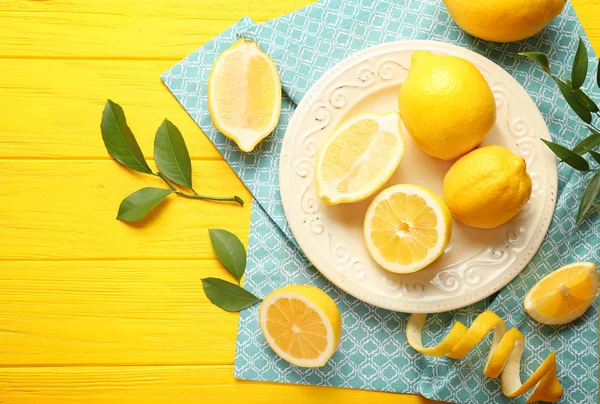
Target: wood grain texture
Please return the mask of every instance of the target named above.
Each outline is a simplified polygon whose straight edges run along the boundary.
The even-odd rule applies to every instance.
[[[194,187],[199,193],[218,196],[240,195],[246,202],[244,207],[231,203],[221,203],[186,199],[172,194],[144,220],[136,224],[126,224],[115,219],[120,202],[128,195],[144,186],[165,187],[159,178],[131,171],[113,161],[57,160],[0,160],[0,266],[2,260],[161,259],[210,259],[214,258],[207,232],[208,228],[226,228],[246,240],[251,210],[251,195],[224,161],[193,161]]]
[[[54,159],[67,158],[90,159],[110,159],[102,142],[100,131],[100,121],[105,102],[109,98],[123,106],[129,124],[147,158],[152,158],[154,137],[164,118],[171,120],[182,131],[192,159],[221,159],[219,153],[159,79],[160,75],[175,63],[171,61],[66,60],[47,60],[5,59],[0,61],[3,73],[0,77],[0,108],[3,118],[0,122],[0,158],[33,158]]]
[[[0,366],[40,365],[123,364],[232,364],[234,354],[238,315],[222,311],[207,300],[201,287],[201,277],[217,277],[236,282],[217,260],[197,261],[166,261],[2,262],[0,274]],[[0,398],[3,389],[0,381]],[[202,230],[195,237],[201,238]]]
[[[0,4],[0,190],[0,404],[141,403],[317,403],[433,403],[422,398],[407,395],[293,385],[244,382],[233,380],[233,361],[238,315],[220,311],[205,300],[199,278],[212,275],[231,279],[214,256],[205,230],[218,226],[236,232],[246,243],[251,206],[249,193],[160,81],[160,73],[247,14],[259,23],[309,5],[313,0],[126,0],[53,0],[49,1],[3,0]],[[147,221],[131,226],[114,220],[121,199],[143,186],[163,186],[158,179],[130,172],[109,159],[100,139],[99,124],[102,107],[108,97],[121,104],[146,156],[151,159],[154,134],[163,117],[169,118],[182,130],[194,161],[194,181],[199,191],[217,195],[240,194],[248,203],[243,207],[185,200],[174,196]],[[596,0],[572,0],[595,49],[600,49],[600,3]]]
[[[158,1],[140,0],[101,0],[61,0],[43,1],[3,0],[0,6],[0,57],[78,57],[127,58],[179,60],[247,14],[258,23],[281,16],[310,4],[313,0],[264,0],[258,1],[236,0],[162,0]]]
[[[140,404],[173,402],[179,404],[231,403],[260,404],[339,404],[363,404],[367,402],[374,402],[378,404],[417,404],[436,403],[417,396],[333,388],[270,383],[254,383],[235,380],[233,376],[233,365],[228,366],[112,367],[38,368],[33,372],[29,369],[0,369],[0,402],[7,404],[74,404],[133,403]]]

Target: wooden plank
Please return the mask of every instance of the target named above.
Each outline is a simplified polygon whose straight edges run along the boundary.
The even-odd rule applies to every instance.
[[[250,1],[244,0],[204,0],[200,3],[195,0],[132,1],[108,0],[99,1],[89,0],[63,0],[41,1],[4,0],[0,8],[0,44],[0,57],[109,57],[156,58],[179,60],[247,14],[260,23],[296,10],[309,4],[312,0],[283,1],[279,0]],[[572,0],[596,49],[600,49],[600,3],[595,0]]]
[[[40,60],[3,59],[1,63],[3,73],[0,77],[0,109],[2,113],[0,124],[0,158],[95,158],[110,159],[101,140],[100,121],[105,102],[109,98],[123,106],[130,126],[147,157],[152,158],[154,136],[163,119],[167,118],[176,124],[183,133],[192,158],[221,158],[217,151],[160,80],[159,76],[175,63],[170,61]]]
[[[32,369],[22,368],[0,368],[0,400],[7,404],[69,404],[134,403],[138,404],[174,402],[179,404],[192,403],[235,403],[256,404],[307,404],[330,404],[334,403],[359,404],[370,402],[381,404],[432,404],[436,403],[418,396],[325,387],[240,381],[233,379],[233,367],[225,366],[105,367],[41,368]]]
[[[238,315],[223,311],[210,303],[202,290],[201,278],[213,276],[235,281],[216,259],[202,261],[84,261],[54,262],[44,261],[28,262],[10,261],[1,263],[0,280],[0,365],[137,364],[208,364],[233,363]]]
[[[130,1],[112,0],[64,0],[42,1],[3,0],[0,6],[0,57],[31,56],[40,57],[117,57],[160,58],[174,60],[180,59],[230,26],[247,14],[259,23],[281,16],[310,4],[313,0],[298,0],[292,1],[270,0],[253,1],[241,0],[204,0],[200,2],[193,0]]]
[[[0,242],[2,249],[0,260],[136,259],[204,259],[213,257],[207,233],[207,228],[224,227],[246,239],[251,210],[251,196],[225,161],[193,161],[194,185],[199,193],[218,196],[240,195],[247,203],[244,207],[231,203],[220,203],[186,199],[173,194],[143,221],[132,225],[115,220],[119,205],[123,198],[142,187],[151,186],[163,187],[164,183],[157,177],[130,171],[113,161],[57,160],[0,160],[0,175],[2,183],[0,190]]]

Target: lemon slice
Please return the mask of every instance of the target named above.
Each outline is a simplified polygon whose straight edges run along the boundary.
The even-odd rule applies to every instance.
[[[290,285],[274,291],[265,298],[259,309],[259,321],[262,332],[269,346],[283,359],[297,366],[304,367],[323,367],[337,349],[342,332],[341,315],[335,303],[325,292],[314,286],[296,285]]]
[[[524,308],[530,316],[541,323],[549,325],[560,325],[568,323],[583,315],[593,302],[598,292],[598,270],[595,264],[590,262],[577,262],[560,268],[544,277],[530,289],[524,300]]]
[[[403,184],[391,187],[381,192],[372,202],[367,211],[364,222],[364,235],[367,248],[373,259],[381,266],[387,270],[397,273],[411,273],[422,269],[442,255],[450,239],[452,230],[452,221],[450,212],[444,201],[431,191],[420,186]]]
[[[218,130],[237,144],[242,151],[247,152],[252,151],[256,145],[273,131],[278,122],[281,106],[281,85],[278,71],[273,61],[269,56],[262,52],[256,43],[247,39],[240,39],[218,57],[214,64],[209,77],[208,86],[208,103],[210,115],[213,123]]]
[[[355,202],[366,199],[378,190],[392,175],[400,162],[405,150],[404,140],[401,132],[400,117],[398,113],[391,113],[382,115],[372,114],[359,115],[344,123],[331,134],[319,151],[316,169],[317,194],[327,204],[334,204]]]

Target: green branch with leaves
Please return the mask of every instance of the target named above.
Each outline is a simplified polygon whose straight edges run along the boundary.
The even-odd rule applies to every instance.
[[[580,37],[578,47],[573,63],[570,79],[566,78],[562,79],[552,74],[549,59],[543,52],[524,52],[518,54],[528,58],[535,62],[554,80],[567,103],[579,118],[583,121],[591,134],[581,141],[571,150],[562,145],[541,139],[562,162],[581,172],[595,172],[582,195],[577,215],[577,223],[581,222],[593,209],[600,209],[600,204],[597,200],[600,193],[600,153],[593,150],[600,144],[600,130],[593,120],[600,117],[600,110],[598,106],[582,89],[587,77],[589,68],[588,53],[583,41]],[[599,166],[593,168],[584,157],[587,153]],[[600,63],[596,76],[597,87],[600,87]]]
[[[229,231],[218,229],[210,229],[209,233],[212,246],[217,257],[225,267],[236,280],[237,284],[233,283],[217,278],[206,278],[202,279],[202,283],[204,291],[208,299],[215,305],[227,311],[236,312],[240,311],[262,301],[262,300],[246,290],[242,288],[240,284],[246,268],[246,251],[242,243],[239,238]]]
[[[117,219],[129,222],[141,220],[171,194],[175,194],[184,198],[236,203],[243,207],[244,202],[239,196],[227,197],[220,197],[201,195],[196,192],[192,185],[192,173],[191,160],[182,134],[174,124],[165,119],[157,131],[154,144],[154,157],[158,171],[154,172],[148,165],[138,144],[131,130],[127,124],[124,112],[121,106],[111,100],[107,100],[102,116],[101,129],[102,138],[109,154],[118,162],[124,166],[133,170],[158,177],[167,185],[169,189],[152,187],[143,188],[126,197],[122,202],[118,210]],[[185,192],[175,187],[177,185],[190,191]]]

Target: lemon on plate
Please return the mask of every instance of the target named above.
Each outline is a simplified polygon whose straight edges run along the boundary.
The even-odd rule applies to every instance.
[[[416,185],[401,184],[390,187],[380,193],[372,202],[367,210],[364,222],[364,236],[367,248],[371,256],[380,266],[389,271],[397,273],[411,273],[422,269],[442,255],[451,237],[452,227],[451,214],[443,200],[430,190]]]
[[[369,114],[359,115],[345,122],[330,135],[319,150],[316,166],[316,174],[317,194],[326,203],[331,205],[361,201],[367,198],[377,191],[393,174],[402,159],[405,149],[404,141],[401,130],[400,116],[397,112],[386,114]]]
[[[504,147],[496,145],[489,145],[477,149],[458,159],[451,167],[444,177],[443,186],[444,199],[453,216],[463,223],[473,227],[488,229],[500,226],[514,217],[529,200],[532,189],[531,179],[526,170],[525,160]]]
[[[562,12],[566,0],[443,0],[451,16],[458,26],[473,36],[486,40],[498,42],[510,42],[525,39],[538,33],[557,16]]]
[[[590,262],[577,262],[562,267],[544,277],[532,287],[525,297],[524,308],[529,315],[540,323],[550,325],[560,325],[568,323],[582,316],[593,302],[598,292],[598,270],[595,264]]]
[[[425,51],[418,51],[413,54],[408,76],[401,88],[398,100],[401,117],[408,131],[421,150],[433,157],[444,160],[454,159],[477,147],[484,139],[495,123],[496,117],[496,106],[493,94],[487,82],[479,70],[471,62],[455,56],[435,55]]]
[[[297,366],[304,367],[319,367],[324,366],[338,348],[342,331],[342,322],[340,313],[334,301],[324,292],[317,287],[304,285],[290,285],[274,291],[265,298],[259,309],[259,321],[262,333],[270,347],[283,359]]]
[[[216,128],[228,138],[235,142],[243,152],[252,151],[256,145],[273,131],[278,122],[281,106],[281,85],[278,71],[272,59],[260,50],[259,46],[253,41],[242,38],[236,42],[216,59],[210,74],[208,82],[208,103],[211,119]]]

